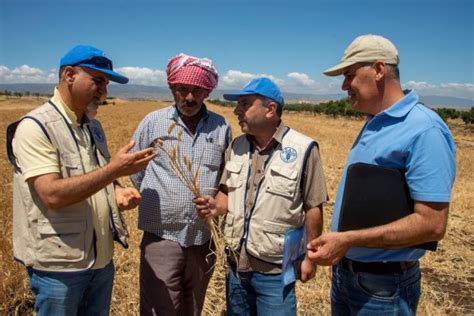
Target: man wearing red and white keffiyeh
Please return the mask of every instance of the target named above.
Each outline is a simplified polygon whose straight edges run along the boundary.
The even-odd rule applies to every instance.
[[[192,201],[194,197],[190,190],[181,182],[172,169],[164,153],[150,162],[147,169],[131,177],[132,183],[140,190],[142,198],[139,208],[138,228],[144,231],[141,247],[140,274],[140,315],[200,315],[215,259],[211,252],[210,233],[206,222],[198,218]],[[157,139],[180,139],[179,145],[180,153],[188,158],[193,164],[192,168],[193,174],[199,169],[198,182],[201,190],[210,194],[216,193],[223,165],[224,152],[231,140],[231,131],[228,122],[221,116],[208,110],[203,102],[217,85],[218,73],[210,59],[180,54],[170,59],[167,66],[167,80],[175,101],[175,105],[149,113],[141,123],[134,134],[136,144],[134,149],[146,148]]]
[[[198,58],[181,53],[171,59],[168,63],[166,72],[168,84],[170,85],[178,83],[197,86],[209,90],[213,90],[217,84],[218,78],[218,73],[211,60],[206,58]]]

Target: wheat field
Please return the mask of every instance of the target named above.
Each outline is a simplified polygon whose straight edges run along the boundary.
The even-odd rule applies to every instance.
[[[436,252],[425,255],[421,262],[423,274],[422,283],[422,295],[418,311],[418,315],[457,315],[474,314],[474,217],[472,211],[474,207],[474,127],[465,125],[460,121],[451,121],[449,124],[455,138],[457,149],[457,176],[453,192],[447,233]],[[330,196],[330,202],[326,204],[324,210],[325,230],[328,230],[337,187],[347,153],[363,122],[362,120],[336,119],[299,113],[284,113],[283,121],[288,125],[318,141]],[[2,136],[0,147],[0,184],[2,191],[0,202],[2,235],[0,233],[0,271],[1,275],[0,302],[0,315],[32,315],[34,298],[29,290],[27,277],[24,267],[14,261],[11,248],[12,191],[12,174],[6,158],[5,140]],[[116,269],[111,311],[111,315],[138,315],[139,306],[138,285],[139,248],[142,232],[137,229],[137,209],[124,212],[130,233],[130,249],[124,250],[117,245],[114,257]],[[113,100],[114,104],[100,108],[98,118],[102,123],[108,139],[109,148],[112,154],[126,144],[140,121],[148,112],[170,104],[170,102]],[[307,283],[297,283],[298,313],[302,315],[329,315],[329,293],[330,285],[327,267],[319,267],[316,278]],[[0,129],[5,136],[6,126],[46,100],[41,98],[8,98],[0,96]],[[225,309],[224,292],[224,270],[215,270],[207,293],[203,315],[221,315]],[[234,136],[240,135],[240,131],[231,109],[208,104],[208,108],[224,116],[231,122]],[[130,184],[128,179],[121,179],[123,183]]]

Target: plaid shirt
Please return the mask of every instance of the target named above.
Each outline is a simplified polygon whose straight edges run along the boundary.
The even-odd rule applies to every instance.
[[[139,208],[138,226],[141,230],[152,233],[165,239],[175,241],[184,247],[205,244],[210,238],[210,232],[205,221],[199,219],[193,202],[194,195],[179,179],[171,168],[168,156],[158,148],[157,150],[160,156],[151,161],[145,170],[130,177],[133,184],[140,191],[142,198]],[[171,106],[166,108],[152,112],[145,117],[135,132],[133,137],[136,143],[132,151],[137,151],[148,147],[156,139],[170,140],[170,144],[175,144],[180,130],[184,128],[179,145],[180,154],[185,156],[191,160],[193,164],[192,168],[193,174],[199,167],[199,174],[198,181],[202,195],[208,194],[212,195],[216,193],[224,161],[224,153],[231,140],[231,130],[227,121],[222,116],[208,111],[203,105],[203,115],[196,129],[196,133],[192,135],[181,120],[175,107]],[[168,135],[168,127],[175,122],[176,126]]]

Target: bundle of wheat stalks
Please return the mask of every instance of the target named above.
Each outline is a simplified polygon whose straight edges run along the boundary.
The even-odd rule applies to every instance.
[[[201,195],[201,189],[198,181],[202,158],[202,154],[197,165],[193,166],[192,160],[180,152],[180,144],[184,131],[184,129],[173,122],[169,126],[167,130],[168,135],[171,135],[174,129],[178,128],[176,140],[169,138],[165,140],[160,138],[155,139],[150,146],[159,148],[168,158],[173,172],[180,180],[193,194],[195,198],[200,197]],[[212,253],[216,258],[215,268],[223,267],[226,264],[225,255],[226,244],[224,235],[220,227],[219,219],[213,219],[209,218],[207,221],[211,234],[211,241]]]

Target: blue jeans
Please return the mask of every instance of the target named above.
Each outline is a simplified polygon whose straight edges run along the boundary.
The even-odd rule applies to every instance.
[[[374,274],[362,272],[356,273],[344,269],[339,265],[333,266],[333,272],[331,294],[331,305],[332,315],[415,315],[420,295],[420,281],[421,277],[419,263],[402,274]]]
[[[279,316],[296,315],[296,299],[294,283],[290,284],[283,288],[282,285],[281,274],[266,274],[255,272],[241,272],[237,275],[235,271],[235,266],[231,264],[231,268],[227,276],[226,283],[226,291],[227,315],[231,316],[236,315],[264,315]]]
[[[35,295],[35,310],[38,316],[48,315],[62,315],[66,316],[79,315],[108,315],[109,313],[112,292],[114,273],[114,265],[111,261],[108,265],[101,269],[80,271],[81,272],[48,272],[36,270],[32,268],[28,268],[28,273],[30,280],[30,286]]]

